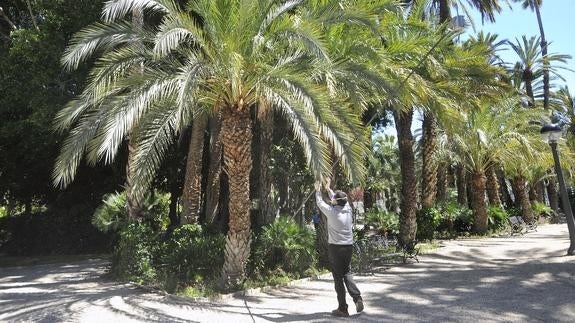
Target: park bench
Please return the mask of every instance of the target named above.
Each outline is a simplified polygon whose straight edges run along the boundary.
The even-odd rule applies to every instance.
[[[508,218],[508,219],[510,226],[510,235],[517,234],[521,234],[526,233],[530,231],[537,231],[537,223],[538,222],[534,221],[527,223],[524,220],[521,216],[512,216]]]

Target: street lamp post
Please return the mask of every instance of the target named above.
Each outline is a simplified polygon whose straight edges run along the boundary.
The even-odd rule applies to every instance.
[[[560,126],[556,124],[547,124],[542,127],[540,131],[541,135],[550,145],[553,155],[556,173],[559,185],[563,208],[566,216],[570,240],[570,246],[567,252],[568,255],[575,255],[575,223],[565,183],[557,149],[557,140],[562,136],[562,130]]]

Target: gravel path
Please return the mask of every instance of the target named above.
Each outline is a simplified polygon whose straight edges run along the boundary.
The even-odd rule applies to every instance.
[[[575,322],[575,257],[565,256],[568,245],[567,226],[563,225],[544,225],[536,232],[517,237],[451,241],[446,242],[434,253],[420,256],[420,262],[380,269],[369,275],[356,276],[357,283],[364,295],[366,309],[360,316],[351,311],[352,317],[341,321],[386,322]],[[337,322],[329,313],[337,305],[330,276],[315,280],[298,282],[294,285],[253,292],[241,297],[228,297],[216,302],[186,301],[147,292],[129,285],[115,283],[99,278],[108,264],[101,261],[86,261],[81,263],[7,268],[0,269],[0,321],[7,322],[296,322]]]

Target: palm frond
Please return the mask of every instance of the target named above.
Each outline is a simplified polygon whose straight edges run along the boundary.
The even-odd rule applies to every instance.
[[[134,10],[141,10],[150,9],[154,11],[165,13],[177,6],[170,0],[162,0],[158,1],[150,0],[110,0],[105,3],[102,13],[102,19],[106,22],[112,22],[125,17],[130,12]]]
[[[74,70],[84,61],[90,57],[98,50],[107,51],[120,45],[140,40],[152,38],[152,34],[148,31],[135,29],[130,23],[122,22],[108,24],[96,23],[83,29],[74,35],[70,42],[70,44],[65,50],[60,63],[68,70]]]
[[[146,195],[156,175],[157,170],[161,165],[166,155],[168,150],[177,138],[177,134],[181,132],[183,124],[178,120],[183,112],[178,109],[166,110],[161,103],[150,110],[134,134],[137,148],[133,157],[135,173],[132,179],[133,183],[132,190],[136,198],[141,198]]]

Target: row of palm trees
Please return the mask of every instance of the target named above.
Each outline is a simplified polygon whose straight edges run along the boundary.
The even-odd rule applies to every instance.
[[[83,158],[90,164],[102,161],[112,163],[125,142],[129,140],[128,177],[129,197],[137,203],[148,192],[169,150],[186,130],[191,128],[183,196],[182,223],[196,222],[200,212],[200,196],[205,195],[205,214],[208,219],[215,218],[219,196],[219,178],[224,171],[229,187],[229,219],[222,279],[228,287],[244,280],[246,263],[250,254],[250,174],[253,167],[254,124],[259,128],[259,190],[261,223],[269,223],[273,218],[269,164],[269,151],[274,128],[288,129],[302,148],[309,169],[316,180],[324,181],[332,176],[332,163],[339,162],[347,180],[357,187],[365,183],[370,134],[362,119],[367,111],[391,111],[397,128],[401,181],[400,244],[411,249],[416,241],[415,216],[419,200],[414,139],[411,128],[414,112],[424,111],[421,199],[424,208],[435,203],[440,138],[447,142],[452,152],[450,161],[471,175],[476,232],[485,232],[487,223],[485,197],[486,175],[498,168],[512,172],[520,155],[537,160],[535,141],[526,138],[535,109],[521,107],[521,87],[525,82],[515,83],[504,68],[493,63],[495,53],[491,42],[477,38],[458,45],[455,40],[460,32],[450,27],[449,1],[438,1],[440,22],[425,17],[434,17],[428,9],[436,1],[342,0],[192,0],[179,2],[172,0],[111,0],[106,3],[102,15],[104,21],[85,28],[73,38],[62,60],[65,68],[74,69],[94,58],[89,80],[83,92],[58,114],[56,120],[59,129],[69,132],[55,166],[53,182],[64,187],[72,181]],[[469,1],[491,20],[499,9],[498,1]],[[203,156],[209,156],[206,192],[201,192]],[[513,178],[529,178],[519,166]],[[144,14],[146,19],[124,19],[130,13],[135,17]]]

